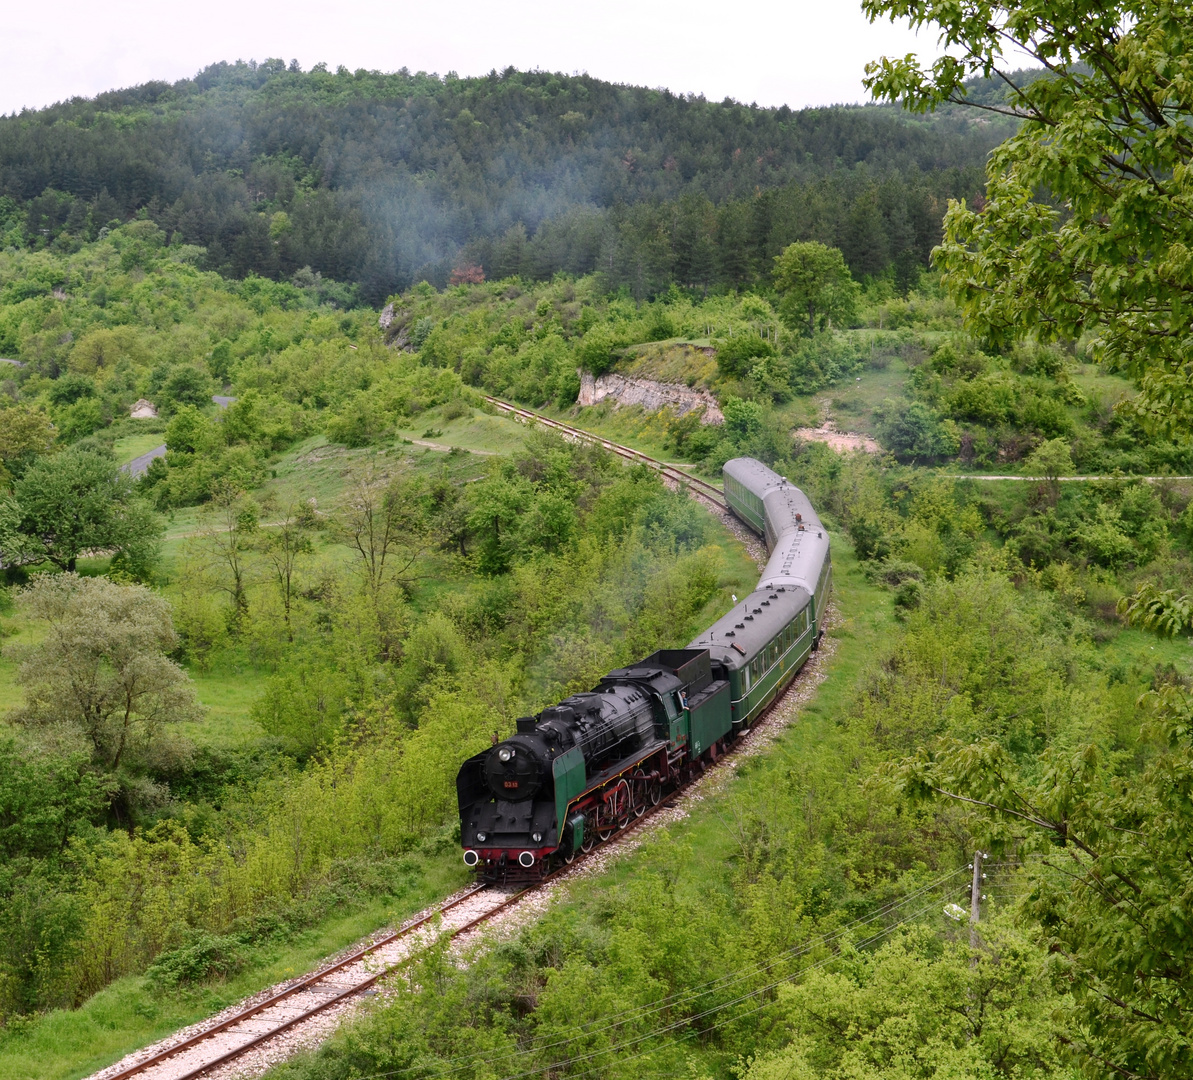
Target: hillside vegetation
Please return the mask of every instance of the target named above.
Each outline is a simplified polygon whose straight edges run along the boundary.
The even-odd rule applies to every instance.
[[[76,1077],[271,982],[460,885],[453,782],[460,760],[541,707],[656,648],[683,644],[757,580],[757,569],[715,517],[646,470],[497,415],[483,395],[505,397],[716,475],[730,456],[756,456],[805,489],[833,534],[837,602],[824,681],[780,739],[626,860],[581,881],[537,922],[465,965],[435,949],[352,1030],[279,1071],[287,1077],[584,1075],[797,1078],[1055,1078],[1092,1075],[1174,1076],[1188,1053],[1187,921],[1193,534],[1193,453],[1181,432],[1155,433],[1130,364],[1094,366],[1096,326],[1059,340],[971,331],[926,260],[946,194],[971,192],[987,131],[948,113],[924,124],[882,110],[763,111],[536,73],[473,80],[290,69],[220,66],[175,87],[148,87],[0,120],[5,245],[0,260],[0,419],[0,1077]],[[724,416],[575,404],[582,372],[645,375],[708,391]],[[975,849],[992,853],[983,918],[974,931],[951,920]],[[807,430],[828,421],[877,436],[881,453],[837,454]],[[166,450],[136,480],[120,466],[162,445]],[[143,397],[158,415],[129,416]]]
[[[769,272],[769,259],[790,241],[815,238],[842,247],[856,274],[894,273],[905,287],[938,241],[945,200],[981,190],[983,160],[1000,135],[957,116],[918,122],[889,109],[766,109],[607,83],[594,78],[508,70],[481,78],[296,69],[273,59],[263,64],[218,64],[176,84],[155,83],[0,119],[0,232],[5,244],[68,251],[140,213],[181,242],[205,247],[200,265],[238,278],[252,273],[285,280],[305,268],[358,288],[369,303],[425,278],[441,288],[452,273],[541,278],[602,270],[606,287],[630,286],[641,297],[675,280],[688,285],[742,284]]]

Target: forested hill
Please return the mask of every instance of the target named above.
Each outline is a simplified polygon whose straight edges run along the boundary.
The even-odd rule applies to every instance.
[[[212,65],[189,81],[149,84],[0,119],[0,232],[5,246],[72,249],[112,225],[145,214],[182,242],[206,247],[207,266],[230,276],[288,277],[304,267],[361,287],[361,298],[373,302],[424,277],[441,286],[451,274],[535,277],[602,270],[609,286],[647,295],[673,282],[700,287],[742,284],[768,270],[772,255],[792,240],[815,238],[841,248],[856,275],[891,273],[905,285],[937,240],[945,198],[979,192],[985,155],[1007,132],[954,115],[917,120],[885,108],[768,109],[609,83],[590,77],[509,70],[480,78],[287,67],[280,61]]]

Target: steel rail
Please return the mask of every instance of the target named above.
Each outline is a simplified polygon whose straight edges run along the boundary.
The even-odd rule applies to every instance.
[[[689,486],[727,511],[728,504],[722,490],[711,483],[693,475],[677,466],[660,461],[642,452],[535,412],[491,396],[483,395],[484,400],[501,411],[515,416],[524,421],[531,421],[562,432],[587,443],[600,446],[609,451],[629,460],[646,465],[668,478]]]
[[[300,979],[283,990],[105,1079],[119,1080],[139,1074],[307,989],[419,928],[493,885],[481,882],[468,891],[334,963]],[[447,938],[455,938],[499,914],[527,895],[587,861],[588,856],[613,847],[652,819],[657,812],[671,806],[710,772],[728,763],[747,736],[764,726],[806,669],[807,661],[763,710],[756,720],[713,760],[696,762],[688,777],[638,817],[634,817],[608,839],[569,864],[565,864],[514,893],[493,908],[450,930]],[[343,1001],[360,994],[414,959],[411,955],[343,989],[310,1008],[179,1076],[172,1080],[194,1080]],[[632,459],[641,460],[661,471],[668,470],[684,481],[711,491],[719,504],[725,505],[723,494],[715,487],[646,455],[493,398],[485,398],[500,409],[556,427]]]
[[[426,915],[422,916],[331,964],[297,980],[283,990],[250,1006],[178,1043],[173,1044],[147,1059],[110,1076],[105,1080],[123,1080],[154,1066],[262,1012],[294,995],[310,988],[335,973],[363,959],[383,947],[407,935],[489,887],[487,883],[479,883],[461,895],[442,904]],[[203,1069],[211,1068],[214,1063],[208,1063]],[[272,1034],[284,1029],[278,1028]]]
[[[137,1075],[213,1037],[298,993],[311,988],[331,975],[355,963],[388,944],[405,936],[493,885],[482,882],[466,892],[340,960],[300,979],[285,989],[106,1079],[119,1080]],[[656,813],[671,806],[710,772],[728,762],[745,737],[764,725],[803,672],[802,666],[781,693],[777,695],[750,727],[713,761],[699,763],[700,771],[670,791],[640,817],[636,817],[591,851],[512,894],[499,904],[449,932],[449,939],[463,934],[507,909],[528,894],[553,881],[555,877],[583,864],[589,856],[613,847],[653,818]],[[208,1071],[223,1065],[343,1001],[362,993],[412,960],[411,955],[331,995],[321,1002],[182,1074],[172,1080],[196,1080]]]
[[[415,957],[411,956],[385,968],[329,997],[315,1006],[283,1022],[240,1045],[178,1077],[173,1080],[194,1080],[210,1070],[230,1062],[248,1051],[341,1002],[369,989],[381,978],[392,973]],[[539,885],[535,884],[513,894],[497,906],[449,932],[449,939],[469,930],[504,910]],[[488,885],[481,885],[454,901],[418,921],[417,925],[422,925],[443,911],[488,888]],[[401,932],[407,934],[413,926]]]
[[[310,989],[331,975],[355,963],[388,944],[405,936],[481,892],[493,887],[492,883],[479,883],[468,891],[399,929],[352,953],[348,956],[299,980],[285,989],[162,1051],[111,1076],[106,1080],[123,1080],[143,1072],[223,1032],[298,993]],[[370,988],[381,978],[394,972],[414,958],[406,958],[346,987],[315,1005],[182,1074],[172,1080],[194,1080],[209,1071],[229,1062],[297,1025]],[[510,907],[529,893],[538,889],[575,864],[567,864],[512,894],[500,903],[458,927],[451,928],[447,935],[450,940],[472,929]],[[601,845],[602,850],[611,846],[651,817],[653,812],[669,805],[689,786],[691,782],[674,790],[639,818],[635,818]]]

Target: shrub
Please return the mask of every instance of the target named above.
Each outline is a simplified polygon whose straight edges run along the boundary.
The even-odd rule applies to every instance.
[[[733,336],[718,343],[716,349],[716,362],[721,374],[728,378],[743,378],[748,376],[757,359],[775,356],[775,350],[769,342],[755,334],[747,332]]]
[[[159,986],[170,988],[193,985],[216,978],[225,979],[241,970],[247,962],[243,943],[238,937],[212,934],[200,930],[188,932],[186,943],[160,954],[145,974]]]
[[[956,455],[960,448],[960,437],[955,424],[950,420],[941,421],[927,406],[918,401],[903,405],[887,399],[877,412],[883,443],[901,459],[914,462],[935,460]]]

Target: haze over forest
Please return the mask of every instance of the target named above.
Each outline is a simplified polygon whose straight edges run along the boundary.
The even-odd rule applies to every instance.
[[[904,288],[926,264],[947,198],[971,197],[982,188],[985,156],[1007,129],[955,112],[918,120],[890,108],[764,109],[606,83],[595,78],[513,71],[472,79],[287,68],[280,60],[257,65],[219,63],[173,86],[155,82],[0,120],[0,226],[11,241],[65,250],[134,215],[146,216],[182,242],[206,247],[203,264],[228,276],[287,277],[303,267],[358,288],[371,304],[421,279],[442,287],[458,263],[480,263],[490,277],[603,273],[612,290],[627,284],[638,296],[653,293],[670,281],[703,287],[747,284],[769,273],[770,258],[793,240],[816,239],[841,248],[856,276],[894,272]]]

